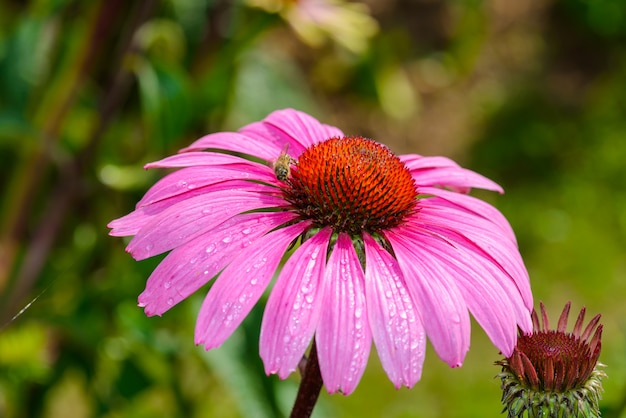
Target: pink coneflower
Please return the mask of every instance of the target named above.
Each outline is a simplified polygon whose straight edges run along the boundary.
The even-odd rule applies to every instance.
[[[314,335],[322,378],[328,392],[352,393],[363,373],[373,340],[385,370],[395,387],[414,385],[420,378],[428,336],[437,354],[452,367],[460,366],[469,347],[470,311],[502,354],[511,355],[516,342],[518,326],[528,333],[532,328],[529,312],[533,302],[528,278],[510,226],[500,212],[488,204],[465,194],[473,187],[503,192],[497,184],[442,157],[425,157],[413,154],[396,156],[387,147],[369,139],[348,136],[302,112],[286,108],[234,132],[215,133],[203,137],[178,154],[145,166],[149,168],[182,167],[156,183],[137,205],[135,211],[110,223],[114,237],[134,235],[126,250],[138,261],[171,250],[151,275],[138,302],[149,316],[162,314],[215,278],[199,313],[194,340],[208,349],[220,346],[242,322],[278,272],[266,306],[261,328],[260,352],[266,371],[284,378],[296,369]]]

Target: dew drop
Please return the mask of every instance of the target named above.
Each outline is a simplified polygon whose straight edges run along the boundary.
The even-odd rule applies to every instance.
[[[172,283],[169,281],[165,281],[167,282],[164,282],[163,286],[165,289],[169,289],[171,287]]]
[[[216,247],[216,245],[214,244],[209,244],[211,245],[207,246],[206,250],[205,250],[207,254],[209,254],[215,251]]]
[[[249,228],[244,228],[246,229],[242,230],[242,234],[247,235],[251,233],[251,228],[247,227]]]
[[[256,285],[258,283],[258,279],[257,278],[253,278],[250,280],[250,284],[252,285]]]
[[[226,243],[230,243],[233,239],[232,236],[225,236],[227,237],[223,238],[222,242]]]
[[[305,298],[306,302],[310,304],[313,303],[314,299],[314,298],[312,294],[309,294],[305,296]]]
[[[356,308],[354,312],[354,315],[356,318],[360,318],[362,315],[362,308]]]
[[[266,263],[267,259],[267,258],[264,257],[256,262],[253,266],[254,268],[258,268],[257,269],[261,267]]]
[[[174,299],[170,297],[170,298],[167,299],[167,303],[169,306],[173,306],[174,304]]]
[[[145,246],[145,250],[148,251],[152,250],[154,248],[154,244],[150,243],[149,243]]]

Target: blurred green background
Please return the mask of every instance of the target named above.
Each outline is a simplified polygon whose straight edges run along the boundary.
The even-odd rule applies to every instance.
[[[610,0],[370,0],[357,3],[317,0],[333,8],[330,19],[308,21],[297,14],[316,1],[249,0],[245,1],[193,0],[144,1],[0,0],[0,338],[0,417],[271,417],[288,415],[299,381],[297,374],[284,381],[264,375],[258,355],[258,331],[263,307],[258,307],[223,347],[207,352],[193,344],[194,321],[206,288],[161,317],[146,318],[135,300],[160,257],[136,263],[124,250],[125,240],[107,236],[106,223],[131,211],[136,201],[164,172],[142,170],[144,164],[171,154],[206,133],[234,129],[284,107],[297,107],[351,134],[373,137],[399,153],[445,155],[501,183],[507,194],[474,193],[498,207],[513,224],[530,274],[536,302],[545,301],[553,321],[569,299],[575,311],[586,305],[590,317],[601,312],[604,325],[602,361],[607,365],[602,406],[604,418],[626,418],[626,2]],[[429,347],[422,380],[412,389],[394,390],[373,352],[365,375],[352,396],[322,394],[316,410],[317,417],[497,417],[501,411],[496,349],[474,323],[471,349],[461,369],[449,369]]]

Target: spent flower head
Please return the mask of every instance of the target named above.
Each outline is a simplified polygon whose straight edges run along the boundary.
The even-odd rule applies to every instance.
[[[571,417],[591,418],[600,416],[598,405],[602,388],[600,379],[606,375],[597,368],[601,347],[602,326],[599,322],[601,315],[596,315],[583,330],[583,324],[586,308],[581,309],[572,332],[566,331],[571,302],[567,302],[561,314],[556,329],[551,329],[543,303],[540,303],[541,313],[541,324],[536,311],[532,311],[533,333],[520,333],[516,347],[511,356],[496,363],[502,366],[502,372],[498,375],[502,382],[504,411],[507,411],[509,418],[527,417],[531,418],[540,417],[550,418]]]
[[[296,369],[314,335],[322,378],[328,392],[352,393],[363,373],[373,340],[387,375],[396,387],[413,385],[420,379],[428,336],[438,355],[453,368],[461,365],[469,347],[470,311],[500,351],[510,356],[516,343],[518,326],[528,333],[532,327],[529,313],[533,303],[528,276],[508,221],[492,206],[466,194],[473,187],[503,192],[498,184],[443,157],[425,157],[414,154],[397,156],[377,141],[348,135],[299,111],[285,109],[235,131],[207,135],[175,155],[145,166],[149,168],[180,168],[157,182],[143,197],[133,212],[110,223],[112,236],[134,236],[126,249],[137,261],[170,251],[150,276],[138,302],[148,315],[160,315],[214,279],[199,313],[194,340],[208,349],[220,346],[242,322],[279,272],[266,305],[261,327],[260,352],[267,373],[276,373],[283,379]]]

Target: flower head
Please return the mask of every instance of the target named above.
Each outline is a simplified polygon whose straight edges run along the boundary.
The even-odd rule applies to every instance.
[[[606,374],[596,368],[601,348],[602,325],[599,324],[600,314],[596,315],[583,330],[585,310],[583,306],[571,333],[566,332],[568,317],[571,303],[567,302],[561,314],[556,330],[551,331],[544,305],[540,303],[542,320],[541,325],[536,312],[532,311],[533,333],[521,334],[512,355],[496,364],[502,365],[502,372],[499,376],[502,382],[504,408],[510,418],[523,417],[527,413],[529,417],[599,417],[598,405],[601,391],[601,378]]]
[[[509,224],[495,208],[466,194],[473,187],[502,191],[497,184],[442,157],[425,157],[413,154],[396,156],[387,147],[372,140],[344,135],[338,128],[322,124],[307,114],[286,108],[234,132],[208,134],[177,154],[145,167],[180,167],[155,184],[138,203],[135,211],[110,223],[112,236],[134,235],[126,250],[137,260],[170,251],[149,278],[138,302],[148,315],[160,315],[215,278],[198,315],[194,340],[208,349],[220,346],[240,324],[265,291],[276,272],[280,270],[266,305],[261,327],[260,352],[266,371],[284,378],[296,369],[314,334],[322,377],[329,392],[352,393],[363,373],[373,340],[388,376],[395,386],[411,386],[420,379],[427,336],[440,357],[453,367],[460,366],[469,347],[470,311],[500,351],[510,356],[516,343],[518,325],[523,331],[531,331],[530,310],[533,304],[528,277]]]

